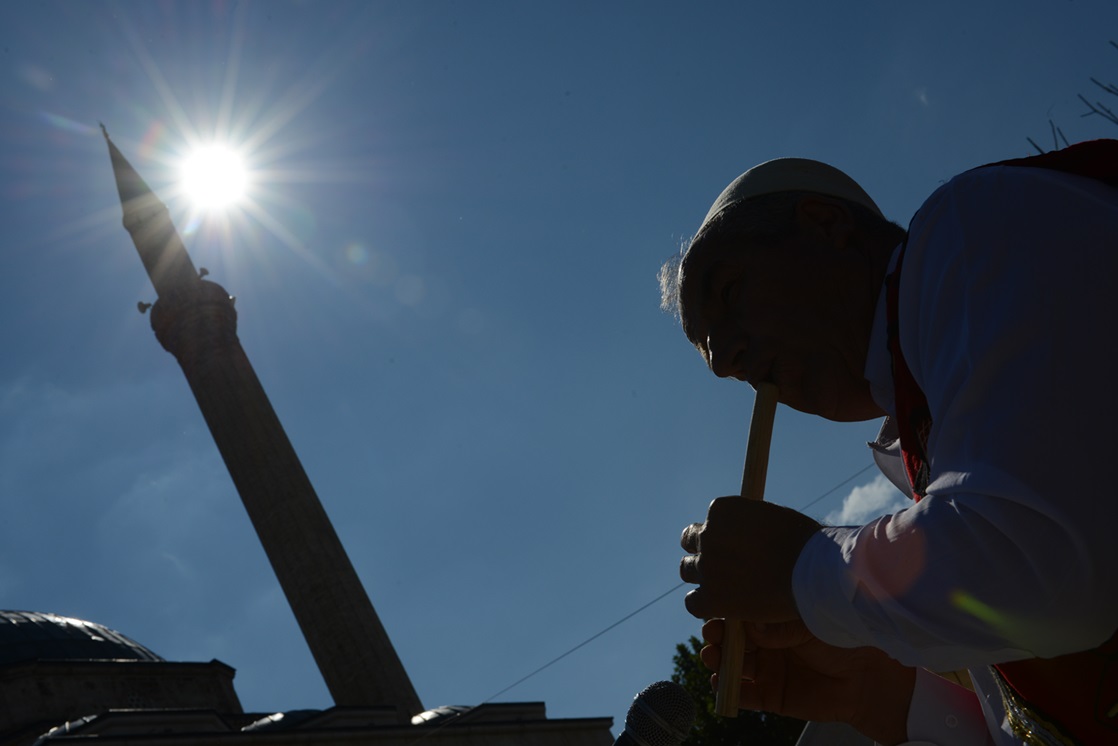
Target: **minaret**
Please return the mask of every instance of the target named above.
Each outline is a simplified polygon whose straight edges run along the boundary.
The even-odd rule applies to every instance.
[[[234,301],[221,286],[200,278],[177,233],[166,208],[118,150],[103,127],[123,210],[123,225],[130,234],[159,297],[151,310],[151,323],[158,340],[179,362],[282,588],[336,705],[364,706],[395,705],[401,724],[424,708],[261,385],[237,337]]]

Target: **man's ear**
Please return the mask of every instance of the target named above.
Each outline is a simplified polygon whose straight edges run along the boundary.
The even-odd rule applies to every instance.
[[[857,225],[851,210],[840,200],[820,195],[807,195],[798,202],[796,209],[797,220],[801,230],[807,230],[810,234],[826,237],[835,248],[845,248],[856,230]]]

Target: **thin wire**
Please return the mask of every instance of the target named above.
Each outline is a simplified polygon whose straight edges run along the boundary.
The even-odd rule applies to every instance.
[[[468,716],[481,706],[486,704],[554,665],[595,640],[604,635],[686,585],[686,582],[681,582],[603,629],[595,634],[497,692],[491,695],[477,705],[471,707],[467,710],[447,718],[436,726],[432,727],[412,743],[418,743],[449,725]],[[808,503],[798,509],[802,513],[873,467],[871,463],[843,480]]]
[[[411,743],[415,744],[420,742],[449,725],[467,717],[479,708],[545,670],[615,628],[686,585],[685,581],[681,582],[673,587],[570,649],[477,704],[464,711],[447,718],[436,726],[429,729]]]
[[[871,463],[857,472],[837,484],[833,487],[802,507],[798,508],[799,512],[804,512],[808,508],[814,505],[843,486],[875,466],[875,464]]]
[[[553,665],[643,611],[685,585],[685,581],[680,583],[620,619],[584,641],[498,692],[485,700],[480,704],[485,704]]]
[[[591,642],[597,639],[679,589],[688,583],[680,583],[603,629],[597,633],[489,697],[478,705],[485,704],[489,702],[562,660]],[[875,464],[871,463],[840,482],[810,502],[797,510],[801,512],[814,505],[846,484],[872,468]]]

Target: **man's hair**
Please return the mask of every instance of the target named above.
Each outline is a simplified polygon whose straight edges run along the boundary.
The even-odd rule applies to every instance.
[[[788,191],[758,196],[730,206],[705,223],[701,231],[689,242],[681,244],[679,253],[665,261],[658,273],[661,295],[661,308],[680,319],[680,287],[683,279],[681,271],[690,252],[702,243],[742,245],[746,243],[765,246],[774,245],[793,235],[797,229],[796,208],[801,199],[814,193],[802,191]],[[884,228],[899,231],[902,239],[904,230],[861,204],[834,197],[849,209],[859,224],[869,230],[878,231]]]

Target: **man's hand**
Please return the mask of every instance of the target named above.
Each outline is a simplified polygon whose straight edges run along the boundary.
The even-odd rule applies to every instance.
[[[799,619],[792,591],[792,572],[803,545],[821,527],[814,520],[794,510],[771,503],[734,497],[717,498],[709,508],[706,523],[689,525],[684,531],[681,540],[682,547],[689,553],[681,562],[680,573],[683,580],[701,586],[687,594],[686,607],[690,613],[701,618],[723,617],[763,622],[781,622]]]
[[[844,721],[880,744],[896,744],[906,740],[908,710],[915,682],[916,670],[899,664],[874,647],[838,648],[820,641],[799,621],[772,624],[746,623],[746,652],[743,659],[740,705],[743,709],[763,711],[819,722]],[[708,644],[701,650],[701,660],[710,670],[718,671],[721,661],[721,646],[726,621],[717,619],[704,624],[703,635]],[[712,678],[712,686],[717,687],[716,673]]]

